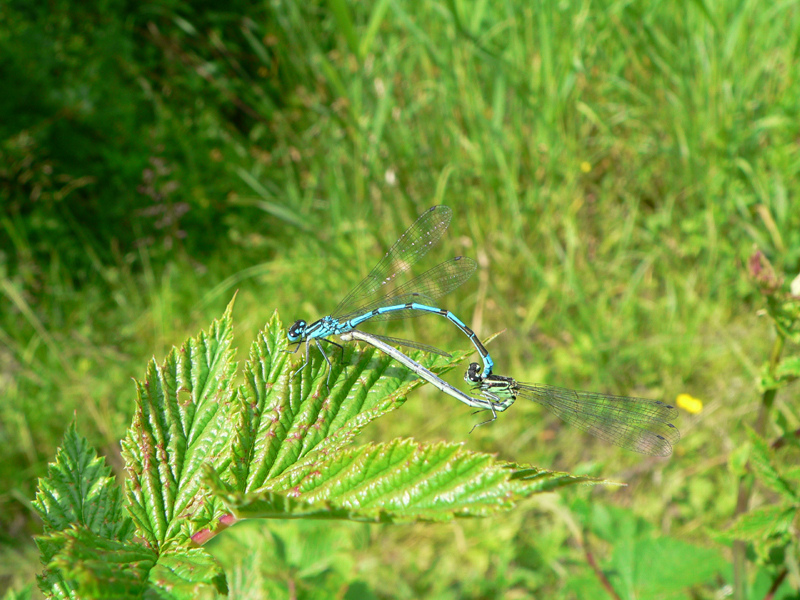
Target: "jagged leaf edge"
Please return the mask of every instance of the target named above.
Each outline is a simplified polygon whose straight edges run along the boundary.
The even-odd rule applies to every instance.
[[[720,543],[727,543],[737,540],[741,540],[756,543],[762,543],[768,541],[773,536],[787,533],[798,513],[798,506],[786,503],[758,507],[742,514],[733,522],[729,528],[723,531],[709,530],[709,534]]]
[[[122,492],[111,473],[111,469],[97,453],[85,437],[78,434],[75,420],[66,429],[61,446],[57,449],[55,462],[49,464],[47,477],[39,478],[36,497],[32,505],[43,521],[45,535],[34,537],[45,569],[37,578],[38,587],[46,595],[57,598],[71,598],[75,596],[72,586],[52,562],[56,554],[62,550],[66,541],[60,533],[77,526],[83,526],[97,535],[120,541],[127,541],[133,533],[133,521],[123,512]],[[53,517],[55,512],[63,518],[58,523]],[[91,512],[92,519],[85,518]]]
[[[331,376],[331,393],[327,395],[327,364],[321,354],[314,350],[311,355],[311,365],[293,378],[297,365],[290,364],[286,331],[276,310],[252,344],[244,372],[244,383],[237,387],[231,402],[233,409],[231,428],[230,463],[218,469],[222,479],[241,491],[258,488],[271,476],[302,463],[309,453],[324,449],[329,452],[345,446],[371,421],[401,406],[410,391],[423,383],[414,374],[370,346],[347,345],[344,350],[344,361],[334,360]],[[228,511],[216,497],[205,497],[200,508],[193,512],[188,530],[195,541],[208,539],[216,531],[230,524]],[[310,440],[306,434],[315,423],[319,426],[320,408],[331,405],[331,396],[335,399],[334,408],[350,403],[348,410],[330,414],[328,430],[318,427],[321,433]],[[433,367],[437,360],[416,355],[417,359]],[[446,363],[443,368],[453,368]]]
[[[245,383],[238,387],[235,399],[236,409],[230,478],[222,471],[223,477],[241,491],[253,490],[292,466],[312,452],[324,449],[331,452],[347,445],[371,421],[396,409],[404,403],[408,393],[422,383],[414,374],[370,346],[362,347],[349,343],[343,351],[343,360],[333,360],[329,392],[326,371],[328,366],[321,354],[312,348],[309,365],[293,378],[296,365],[289,364],[285,330],[276,311],[265,328],[251,346],[249,358],[245,366]],[[436,362],[422,358],[428,365]],[[454,368],[451,362],[442,368]]]
[[[774,452],[763,438],[751,428],[747,428],[747,432],[752,445],[749,457],[749,464],[756,476],[757,480],[791,502],[799,502],[798,494],[790,482],[779,472],[774,460]]]
[[[54,558],[53,565],[61,572],[74,588],[76,597],[127,599],[143,598],[149,592],[155,592],[158,598],[195,598],[204,587],[218,593],[227,594],[227,583],[223,569],[215,559],[203,549],[174,547],[160,554],[140,544],[110,540],[97,535],[83,527],[78,526],[49,536],[60,538],[61,549]]]
[[[126,482],[127,507],[140,535],[150,547],[158,548],[166,543],[188,539],[191,532],[183,516],[203,501],[199,480],[200,466],[209,459],[222,470],[230,460],[226,450],[231,432],[229,417],[232,380],[235,373],[232,313],[235,297],[221,318],[213,321],[208,333],[204,331],[186,340],[178,351],[174,346],[160,368],[154,359],[149,363],[144,382],[137,381],[137,406],[132,424],[122,442],[122,453],[129,476]]]
[[[63,530],[75,524],[84,525],[96,533],[112,539],[125,540],[132,534],[132,522],[123,514],[121,490],[113,477],[111,469],[84,437],[78,434],[74,420],[65,431],[61,446],[57,449],[55,462],[49,463],[46,477],[39,478],[36,497],[32,505],[43,521],[45,534]],[[55,520],[53,515],[59,515],[63,519]]]
[[[76,525],[68,529],[45,536],[46,543],[58,549],[49,566],[55,570],[74,592],[74,597],[109,598],[140,598],[145,588],[145,583],[150,569],[156,562],[157,556],[154,551],[134,542],[113,540],[97,534],[82,525]],[[134,588],[123,591],[120,585]],[[113,596],[106,595],[113,589]],[[114,569],[113,564],[117,564],[119,568]]]
[[[327,460],[303,465],[303,469],[284,474],[259,491],[243,493],[227,486],[211,467],[207,467],[205,481],[212,494],[221,499],[238,518],[319,518],[377,522],[448,521],[454,518],[482,517],[513,508],[518,501],[531,495],[571,485],[587,483],[593,484],[610,482],[498,461],[492,455],[463,451],[462,445],[443,442],[431,445],[420,444],[412,439],[400,439],[382,444],[371,444],[355,448],[346,448],[327,456]],[[353,494],[356,487],[365,485],[364,480],[338,493],[310,493],[309,484],[320,484],[325,470],[340,463],[354,475],[365,475],[367,462],[379,454],[398,450],[416,450],[418,456],[398,456],[397,460],[413,460],[430,461],[431,456],[423,456],[428,452],[441,452],[448,456],[444,463],[436,466],[452,470],[464,466],[457,461],[476,463],[472,479],[494,477],[494,495],[482,498],[478,505],[470,506],[463,498],[457,506],[448,506],[445,498],[442,507],[401,509],[397,500],[414,490],[394,486],[391,479],[398,474],[396,465],[384,472],[381,481],[371,481],[371,486],[382,484],[383,495],[391,498],[393,502],[380,501],[370,506],[359,506],[357,501],[365,499]],[[430,477],[420,477],[418,484],[428,484]],[[325,483],[330,489],[333,478],[328,478]],[[461,481],[458,486],[462,487],[470,481]],[[481,489],[472,492],[474,496],[480,495]],[[346,500],[342,500],[345,493],[351,496]],[[455,458],[457,464],[447,464]]]

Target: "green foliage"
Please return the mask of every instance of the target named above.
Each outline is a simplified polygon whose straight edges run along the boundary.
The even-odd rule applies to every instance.
[[[73,597],[110,598],[140,598],[147,588],[148,576],[158,560],[158,554],[137,543],[116,541],[97,534],[86,528],[75,526],[59,534],[39,539],[40,547],[44,543],[60,545],[59,549],[47,564],[47,573],[39,585],[46,595]],[[66,596],[63,592],[65,580],[69,582],[70,594]]]
[[[388,523],[416,521],[446,521],[456,517],[488,516],[498,511],[510,508],[530,494],[553,490],[588,480],[564,474],[528,468],[521,472],[512,465],[500,463],[488,455],[465,452],[460,445],[444,443],[426,447],[413,440],[396,440],[391,443],[334,451],[328,445],[319,452],[312,452],[280,477],[266,481],[261,490],[250,493],[233,491],[215,477],[209,485],[214,494],[221,497],[238,518],[266,517],[275,518],[312,517]]]
[[[775,541],[785,544],[791,535],[791,525],[797,514],[797,507],[790,505],[772,505],[754,509],[740,516],[730,529],[720,535],[721,538],[736,539],[758,543],[759,550],[763,550],[766,544],[770,545]],[[775,537],[783,537],[786,533],[786,540],[774,540]],[[760,552],[761,556],[766,556],[765,552]]]
[[[48,466],[48,477],[40,479],[36,499],[33,506],[43,521],[45,535],[37,539],[42,562],[47,567],[39,579],[40,588],[46,593],[58,598],[74,598],[74,587],[68,580],[68,572],[60,568],[65,556],[74,554],[76,545],[82,546],[81,539],[99,540],[124,547],[133,534],[133,527],[122,506],[120,490],[110,475],[110,470],[83,437],[79,436],[74,422],[68,429],[56,457],[56,462]]]
[[[757,481],[783,496],[785,500],[799,500],[797,488],[780,474],[774,457],[765,440],[751,430],[749,434],[752,446],[750,454],[750,466]]]
[[[620,598],[685,598],[688,589],[699,590],[704,584],[726,569],[726,561],[719,551],[687,543],[671,536],[657,535],[657,530],[650,524],[625,510],[593,504],[578,507],[577,514],[581,515],[587,527],[584,544],[588,545],[588,535],[593,534],[612,549],[609,558],[602,567]],[[597,577],[587,576],[570,581],[569,588],[579,597],[599,597],[604,594]]]
[[[787,467],[787,463],[776,459],[775,453],[758,433],[749,430],[750,442],[747,465],[756,483],[776,493],[778,498],[777,502],[757,507],[740,514],[734,523],[726,530],[715,534],[720,541],[742,540],[750,543],[759,559],[767,564],[781,565],[786,561],[786,568],[795,568],[797,552],[800,548],[797,543],[795,529],[800,513],[800,471],[795,467]]]
[[[369,598],[372,593],[370,585],[356,574],[358,557],[367,547],[369,535],[366,529],[374,526],[345,522],[333,523],[322,520],[301,519],[293,520],[246,521],[213,540],[209,549],[225,567],[232,597],[261,595],[272,598],[289,598],[293,590],[295,598],[341,598],[344,592],[347,598]],[[354,595],[361,591],[362,596]]]
[[[137,542],[119,542],[95,534],[84,527],[72,527],[61,534],[39,539],[50,543],[55,541],[62,546],[49,563],[45,576],[40,579],[40,586],[45,595],[60,598],[141,598],[155,594],[164,598],[184,598],[217,597],[215,592],[226,593],[227,589],[224,574],[217,563],[205,550],[198,548],[174,548],[160,554]]]
[[[745,550],[749,550],[756,560],[774,573],[773,582],[769,593],[773,594],[788,574],[798,572],[798,556],[800,552],[796,531],[800,509],[800,471],[795,466],[797,452],[800,448],[797,439],[799,430],[782,414],[773,418],[778,390],[800,376],[797,366],[800,362],[800,354],[783,356],[786,341],[800,342],[800,297],[783,289],[783,280],[763,254],[757,250],[748,261],[749,275],[762,294],[775,329],[775,342],[769,359],[762,368],[762,400],[755,430],[748,429],[749,445],[743,448],[732,463],[732,470],[739,478],[738,498],[735,522],[726,530],[714,536],[723,541],[733,540],[734,567],[739,570],[735,595],[740,598],[745,598],[743,571]],[[771,501],[755,508],[749,508],[750,496],[760,488],[772,493]],[[778,439],[770,445],[765,438],[767,421],[779,431]],[[779,459],[776,453],[784,455]]]
[[[132,425],[122,443],[123,453],[129,475],[126,485],[128,507],[139,534],[155,550],[169,547],[171,542],[186,540],[179,537],[187,507],[201,501],[200,474],[203,463],[224,464],[228,458],[224,450],[232,433],[226,409],[230,403],[235,366],[233,362],[231,304],[221,321],[215,321],[210,331],[189,340],[179,350],[174,347],[161,367],[151,360],[144,381],[137,384],[138,402]]]
[[[734,582],[738,598],[795,595],[799,585],[790,544],[783,556],[782,511],[792,501],[756,478],[747,425],[765,442],[779,481],[797,489],[797,318],[782,281],[796,279],[800,266],[797,53],[800,19],[794,2],[769,5],[728,0],[715,3],[545,2],[379,2],[243,3],[7,2],[0,9],[0,540],[0,586],[21,590],[38,568],[31,538],[41,527],[28,502],[76,411],[84,434],[122,477],[118,444],[131,420],[130,374],[217,315],[238,287],[239,332],[256,332],[267,318],[264,297],[291,317],[324,315],[422,209],[441,202],[454,208],[454,220],[440,256],[471,255],[482,265],[475,281],[447,303],[479,333],[507,329],[491,350],[499,368],[522,380],[667,400],[685,392],[704,401],[702,413],[681,415],[682,440],[669,462],[646,462],[581,435],[530,405],[466,436],[472,422],[466,410],[423,391],[395,418],[377,420],[359,436],[376,444],[411,435],[422,442],[463,441],[466,448],[515,461],[630,482],[630,486],[596,498],[658,524],[659,535],[701,547],[724,530],[745,519],[739,578],[725,571],[690,593],[697,598],[723,596]],[[279,597],[376,597],[385,598],[569,597],[568,585],[580,577],[598,583],[570,525],[573,506],[552,506],[547,494],[535,496],[520,509],[486,520],[392,527],[341,522],[274,521],[214,539],[237,551],[219,551],[233,593]],[[452,327],[423,318],[393,325],[406,336],[453,349],[462,341]],[[775,266],[764,282],[781,293],[760,295],[741,270],[754,242]],[[615,549],[601,540],[596,558],[605,568]],[[214,520],[219,505],[207,503],[193,517]],[[774,332],[753,316],[764,306],[775,324]],[[273,552],[276,536],[284,540],[286,553]]]
[[[508,463],[446,443],[431,445],[399,439],[387,444],[350,447],[352,440],[370,421],[403,405],[405,394],[419,383],[408,372],[392,368],[389,357],[346,351],[351,362],[336,365],[330,390],[325,372],[326,361],[319,355],[293,379],[285,330],[276,313],[252,346],[242,385],[234,386],[232,301],[220,321],[171,351],[161,366],[151,360],[144,381],[137,383],[138,400],[132,424],[122,444],[127,473],[125,513],[110,471],[72,424],[46,479],[41,479],[35,505],[45,524],[45,534],[37,540],[46,569],[39,582],[47,597],[135,598],[158,593],[163,597],[187,598],[227,591],[226,577],[214,558],[191,544],[202,543],[235,521],[250,518],[317,518],[383,522],[445,521],[457,517],[482,517],[510,509],[527,496],[592,480]]]
[[[78,435],[74,421],[66,431],[63,442],[57,453],[55,463],[49,464],[47,477],[39,480],[37,495],[33,505],[43,522],[45,533],[60,532],[74,525],[80,525],[102,537],[123,541],[129,539],[132,533],[132,523],[124,516],[120,491],[111,475],[111,470],[89,445],[86,439]]]
[[[149,582],[151,586],[165,588],[170,591],[175,598],[217,597],[214,591],[224,594],[228,593],[225,576],[216,560],[201,548],[182,548],[169,551],[161,555],[158,563],[149,573]]]

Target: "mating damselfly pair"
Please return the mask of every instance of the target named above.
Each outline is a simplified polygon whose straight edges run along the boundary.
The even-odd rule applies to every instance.
[[[452,211],[447,206],[436,206],[426,211],[404,233],[370,272],[339,304],[333,313],[310,324],[301,318],[288,329],[288,340],[299,345],[305,342],[305,361],[295,374],[308,365],[310,345],[313,341],[330,367],[331,362],[319,341],[325,341],[341,348],[339,344],[327,338],[335,334],[343,341],[357,340],[369,343],[388,354],[442,391],[475,408],[490,411],[493,417],[477,425],[492,422],[519,398],[532,400],[543,405],[567,423],[622,448],[654,456],[670,456],[673,445],[681,438],[678,430],[670,421],[678,416],[677,409],[660,401],[570,390],[542,384],[519,383],[512,378],[494,374],[491,356],[471,329],[451,311],[437,307],[435,300],[456,289],[468,279],[476,269],[476,263],[469,258],[458,256],[439,264],[405,284],[385,292],[397,277],[419,261],[442,236],[452,217]],[[447,356],[445,352],[425,344],[361,332],[355,328],[367,321],[389,320],[420,316],[427,313],[445,317],[467,336],[481,356],[483,368],[472,362],[463,378],[482,395],[477,398],[464,394],[391,345],[399,345]]]

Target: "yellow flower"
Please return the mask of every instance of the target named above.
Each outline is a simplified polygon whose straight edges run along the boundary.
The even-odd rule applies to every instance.
[[[692,414],[697,414],[701,412],[703,407],[703,402],[699,399],[695,398],[689,394],[683,393],[677,396],[676,401],[677,406]]]
[[[583,161],[580,165],[581,172],[588,173],[591,171],[591,164],[587,161]]]

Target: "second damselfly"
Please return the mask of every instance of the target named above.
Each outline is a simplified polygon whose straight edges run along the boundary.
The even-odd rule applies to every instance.
[[[617,446],[633,451],[653,456],[670,456],[673,447],[680,439],[680,431],[670,422],[679,416],[676,408],[661,401],[574,390],[543,384],[517,382],[514,378],[494,374],[483,376],[477,363],[471,363],[464,377],[465,381],[473,385],[491,405],[485,409],[492,411],[493,418],[480,424],[492,422],[498,417],[495,413],[505,411],[519,398],[531,400],[542,405],[568,424]]]

